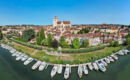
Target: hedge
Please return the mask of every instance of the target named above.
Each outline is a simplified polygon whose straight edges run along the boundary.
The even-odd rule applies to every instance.
[[[30,44],[29,43],[21,42],[17,40],[12,39],[12,41],[13,41],[22,45],[32,48],[40,50],[42,50],[42,47]]]
[[[62,53],[81,53],[94,51],[102,49],[103,49],[107,46],[102,45],[104,46],[99,46],[87,48],[79,49],[71,49],[61,50]]]

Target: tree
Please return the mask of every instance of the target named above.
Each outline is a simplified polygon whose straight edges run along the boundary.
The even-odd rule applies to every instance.
[[[126,45],[130,45],[130,35],[129,33],[127,37],[126,35]]]
[[[1,29],[0,32],[0,40],[2,40],[3,36]]]
[[[36,37],[36,42],[39,46],[41,44],[40,37]]]
[[[115,41],[113,46],[116,47],[120,46],[119,45],[119,42],[117,41]]]
[[[45,40],[42,40],[41,44],[45,46],[49,45],[48,44],[48,43],[47,39],[43,39]]]
[[[74,38],[74,40],[72,42],[72,46],[75,50],[76,49],[80,48],[80,42],[78,38]]]
[[[110,41],[109,45],[110,43],[110,47],[113,47],[114,46],[114,42],[112,41]]]
[[[90,29],[88,28],[84,28],[86,29],[82,29],[77,33],[79,34],[88,33]]]
[[[58,48],[58,42],[55,38],[52,42],[52,47],[54,48]]]
[[[84,39],[82,43],[82,47],[88,47],[89,45],[89,40],[88,39]]]
[[[24,30],[22,36],[23,39],[27,41],[28,41],[34,38],[35,37],[35,33],[33,29],[27,29],[29,30]]]
[[[66,48],[69,47],[67,40],[66,42],[63,36],[60,38],[60,40],[59,44],[62,48]]]
[[[95,30],[95,34],[96,33],[100,32],[100,30]]]
[[[39,35],[40,39],[40,44],[42,41],[43,40],[45,39],[45,36],[44,29],[42,28]]]
[[[48,46],[51,47],[52,45],[52,36],[49,32],[47,40],[48,42]]]

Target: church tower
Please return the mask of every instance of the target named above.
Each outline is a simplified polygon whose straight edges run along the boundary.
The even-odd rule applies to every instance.
[[[57,26],[58,18],[56,15],[53,20],[53,27],[56,27]]]

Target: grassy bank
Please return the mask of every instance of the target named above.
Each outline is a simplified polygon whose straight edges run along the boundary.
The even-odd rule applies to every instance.
[[[35,49],[34,48],[30,48],[26,46],[16,43],[9,43],[7,44],[12,46],[19,51],[23,52],[34,58],[44,61],[52,63],[54,63],[59,64],[57,63],[64,64],[75,64],[84,63],[97,60],[98,59],[100,59],[110,55],[113,53],[114,53],[122,48],[121,46],[119,47],[106,47],[100,50],[92,51],[93,52],[83,53],[76,54],[72,53],[74,54],[69,54],[66,56],[58,57],[54,55],[50,55],[45,53],[44,51]]]

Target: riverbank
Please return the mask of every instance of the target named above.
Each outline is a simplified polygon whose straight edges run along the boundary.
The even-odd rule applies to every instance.
[[[0,48],[0,76],[1,80],[52,80],[50,76],[50,73],[52,69],[52,66],[47,66],[49,67],[45,70],[40,72],[36,70],[37,71],[34,71],[31,69],[32,65],[36,62],[33,62],[30,64],[26,66],[23,65],[23,62],[17,61],[16,61],[14,57],[12,57],[10,53],[7,50]],[[109,64],[109,66],[107,66],[107,71],[104,73],[93,71],[89,71],[89,72],[88,76],[83,75],[81,79],[82,80],[97,80],[95,79],[100,80],[130,80],[129,74],[130,68],[130,63],[128,62],[130,59],[130,55],[125,55],[127,56],[119,56],[119,61],[115,61],[114,63]],[[73,68],[72,67],[72,72],[69,78],[69,80],[79,80],[79,78],[77,74],[77,67]],[[61,74],[62,75],[58,75],[58,74],[53,77],[53,80],[64,80],[64,73]],[[64,72],[64,68],[63,71]]]
[[[35,51],[37,50],[33,48],[30,48],[26,46],[16,43],[12,42],[14,43],[8,43],[8,45],[12,46],[12,47],[21,52],[25,53],[33,58],[35,58],[39,60],[49,62],[47,63],[60,64],[70,64],[72,65],[85,63],[90,62],[103,58],[107,56],[109,56],[113,53],[117,52],[118,50],[122,49],[121,45],[120,47],[107,47],[103,49],[99,50],[86,53],[74,54],[69,54],[66,56],[58,56],[46,54],[43,50],[39,50]]]

